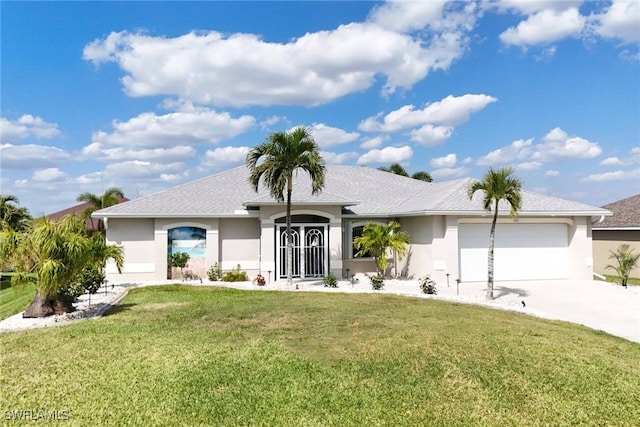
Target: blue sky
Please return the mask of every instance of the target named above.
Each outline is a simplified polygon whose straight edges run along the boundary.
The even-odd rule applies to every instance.
[[[311,128],[328,164],[385,166],[398,161],[410,172],[429,171],[437,182],[467,176],[480,177],[488,167],[512,166],[529,190],[599,206],[640,192],[640,1],[529,1],[507,0],[467,2],[328,2],[1,2],[1,194],[14,194],[35,216],[73,206],[78,195],[86,190],[98,194],[112,185],[122,188],[131,199],[241,165],[248,150],[271,133],[302,125]]]

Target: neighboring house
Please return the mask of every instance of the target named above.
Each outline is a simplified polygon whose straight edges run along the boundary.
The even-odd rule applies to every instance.
[[[86,210],[91,207],[91,203],[85,202],[80,204],[46,215],[46,218],[53,220],[57,220],[61,219],[64,215],[72,214],[83,215]],[[86,227],[89,232],[96,232],[102,230],[102,220],[97,218],[88,218],[86,222]],[[130,200],[126,198],[122,198],[120,203],[125,202]]]
[[[467,199],[467,187],[475,180],[468,178],[436,183],[429,183],[366,167],[352,166],[327,166],[325,188],[317,195],[312,197],[309,176],[303,172],[296,174],[292,200],[294,251],[294,276],[301,279],[318,278],[332,272],[339,277],[376,270],[372,258],[354,258],[353,239],[368,221],[387,222],[394,218],[411,237],[409,254],[397,264],[397,272],[416,278],[429,274],[440,283],[461,281],[485,281],[487,276],[487,250],[492,214],[482,209],[481,194],[477,194],[472,202]],[[123,275],[116,274],[113,265],[107,267],[110,283],[143,280],[161,280],[167,278],[167,253],[187,251],[191,257],[189,268],[200,275],[216,262],[225,271],[239,266],[252,277],[260,273],[271,281],[286,278],[284,230],[286,203],[277,203],[262,186],[256,194],[248,183],[249,170],[243,166],[157,193],[95,212],[93,216],[105,220],[108,242],[124,246],[125,260]],[[512,220],[507,205],[501,205],[495,245],[495,280],[592,279],[591,223],[593,218],[611,214],[607,210],[523,190],[521,214]]]
[[[635,253],[640,253],[640,194],[627,198],[604,206],[602,207],[614,213],[611,217],[599,218],[592,225],[593,250],[594,256],[594,272],[602,274],[616,275],[615,271],[611,269],[607,269],[606,265],[611,264],[615,265],[615,260],[609,259],[610,251],[614,251],[622,244],[628,244],[634,249]],[[631,273],[631,277],[640,277],[640,267],[636,267]]]

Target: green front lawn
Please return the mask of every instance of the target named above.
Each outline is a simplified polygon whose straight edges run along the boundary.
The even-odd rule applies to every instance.
[[[507,425],[637,425],[640,413],[640,345],[576,325],[474,306],[431,300],[376,294],[345,294],[244,291],[173,285],[133,289],[117,308],[103,318],[48,329],[0,334],[0,410],[5,411],[35,410],[68,411],[70,419],[64,425],[210,426],[215,425],[334,426],[389,425]]]
[[[606,281],[609,282],[620,284],[622,282],[621,281],[620,277],[612,275],[605,275]],[[630,277],[627,282],[628,285],[640,285],[640,278],[638,278]]]
[[[0,320],[4,319],[25,310],[29,304],[35,297],[35,285],[31,284],[24,286],[12,287],[10,283],[10,277],[5,274],[0,277]]]

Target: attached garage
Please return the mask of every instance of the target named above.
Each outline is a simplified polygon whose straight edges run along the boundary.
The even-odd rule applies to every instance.
[[[568,225],[561,223],[497,223],[494,250],[494,280],[498,281],[519,280],[538,280],[565,279],[569,278],[568,269]],[[481,224],[460,224],[458,229],[460,277],[462,281],[486,281],[488,266],[488,246],[491,223]]]

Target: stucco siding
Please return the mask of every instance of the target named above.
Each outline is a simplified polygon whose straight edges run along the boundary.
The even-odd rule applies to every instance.
[[[119,274],[113,261],[108,262],[106,267],[107,279],[110,283],[122,283],[128,281],[143,280],[147,280],[151,277],[155,277],[157,272],[157,267],[153,255],[156,251],[156,247],[154,233],[154,219],[110,219],[108,222],[107,235],[107,243],[121,246],[124,251],[124,261],[122,274]]]
[[[224,271],[230,270],[236,268],[239,264],[241,270],[246,272],[252,277],[258,274],[259,270],[260,248],[260,223],[258,219],[221,219],[219,226],[219,239],[220,267]]]
[[[604,275],[616,275],[615,270],[605,268],[609,264],[615,264],[615,260],[609,260],[610,251],[616,251],[621,244],[629,244],[633,249],[635,253],[640,253],[640,230],[592,230],[593,240],[593,248],[594,272]],[[640,278],[640,265],[631,271],[631,277]]]
[[[398,262],[398,272],[401,276],[406,277],[420,278],[428,274],[432,276],[435,269],[443,269],[442,264],[434,265],[434,261],[432,252],[433,232],[433,217],[420,216],[422,217],[405,217],[400,219],[401,229],[409,234],[411,243],[408,246],[408,255]]]

